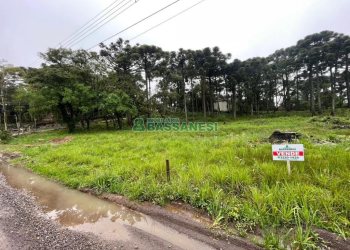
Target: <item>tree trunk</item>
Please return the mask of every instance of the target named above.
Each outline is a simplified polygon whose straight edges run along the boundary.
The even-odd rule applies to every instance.
[[[316,76],[316,84],[317,82],[316,88],[317,96],[318,112],[320,114],[322,114],[322,109],[321,98],[320,85],[320,81],[319,76],[317,71]]]
[[[109,118],[105,117],[105,122],[107,130],[109,127],[108,119]]]
[[[183,96],[184,109],[185,115],[186,124],[188,124],[188,116],[187,107],[186,92],[186,84],[183,68],[182,69],[182,74],[183,88],[182,92]]]
[[[122,118],[119,116],[117,116],[117,120],[119,129],[122,130]]]
[[[289,111],[291,110],[291,106],[290,101],[291,101],[290,92],[290,86],[288,76],[286,73],[285,77],[286,75],[286,110]]]
[[[287,109],[287,104],[286,89],[286,85],[285,80],[283,74],[282,75],[282,85],[283,101],[283,106],[286,111]]]
[[[20,124],[19,123],[17,114],[15,114],[15,119],[17,130],[17,135],[21,134],[20,133]]]
[[[313,75],[312,66],[311,64],[309,67],[309,77],[310,93],[310,97],[311,109],[311,113],[313,117],[315,114],[315,105],[314,90],[314,86],[312,78]]]
[[[148,98],[152,97],[151,96],[151,79],[152,78],[148,77],[148,86],[149,90],[148,91],[148,95],[149,97]]]
[[[229,98],[230,100],[228,93],[228,89],[227,76],[224,76],[225,86],[225,92],[226,108],[228,112],[230,112],[229,107]]]
[[[345,75],[345,79],[347,90],[347,105],[349,109],[350,107],[350,91],[349,74],[349,57],[347,54],[346,60]]]
[[[236,82],[235,84],[234,82],[232,91],[233,101],[232,107],[233,111],[233,115],[234,119],[236,119],[237,109],[237,102],[236,87]]]
[[[336,81],[337,71],[337,67],[338,67],[336,63],[335,68],[335,70],[333,76],[333,78],[331,82],[331,103],[332,101],[331,108],[331,115],[334,116],[335,114],[335,89]]]
[[[75,130],[75,122],[73,120],[69,120],[67,123],[68,128],[69,132],[69,133],[73,133]]]
[[[2,105],[3,112],[3,116],[4,130],[7,131],[7,118],[6,107],[4,95],[3,86],[1,86],[1,91],[0,93]]]
[[[268,114],[271,108],[270,106],[271,106],[273,98],[273,94],[271,93],[273,93],[272,88],[273,84],[271,83],[274,81],[270,80],[269,83],[269,88],[267,92],[268,93],[267,102],[267,103],[266,107]]]
[[[145,73],[146,89],[146,96],[148,102],[149,99],[149,79],[147,63],[147,59],[145,56],[143,59],[143,64]]]
[[[212,88],[212,81],[210,76],[208,79],[209,80],[208,85],[209,83],[209,108],[210,114],[214,112],[214,99],[213,94],[214,96],[213,92],[214,92]]]
[[[90,128],[90,120],[88,118],[84,121],[86,121],[87,130],[91,129]]]
[[[299,107],[299,77],[298,73],[300,72],[296,71],[296,108],[298,111]]]
[[[205,79],[206,78],[202,77],[201,86],[202,84],[202,104],[204,119],[206,119],[206,97],[205,99],[206,94]]]
[[[68,113],[66,109],[65,105],[61,104],[59,104],[59,109],[61,113],[64,123],[66,123],[69,131],[69,133],[71,133],[75,131],[75,124],[74,117],[72,112],[72,108],[70,108],[70,116]]]
[[[133,125],[133,117],[129,114],[127,114],[127,123],[129,127],[132,127]]]
[[[218,111],[218,115],[221,111],[220,109],[220,105],[219,92],[217,88],[216,89],[216,94],[217,96],[216,101],[218,106],[217,113]]]
[[[194,105],[194,96],[193,87],[194,89],[193,84],[193,80],[191,77],[190,81],[191,85],[191,102],[192,114],[192,118],[194,118],[194,110],[195,112],[194,108],[195,110]]]
[[[146,75],[146,96],[147,102],[149,100],[148,87],[148,80]]]

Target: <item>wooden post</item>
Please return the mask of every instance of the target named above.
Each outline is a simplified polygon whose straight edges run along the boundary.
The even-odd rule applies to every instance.
[[[166,160],[166,167],[167,181],[170,182],[170,167],[169,160]]]
[[[291,161],[287,160],[287,167],[288,175],[291,175],[291,167],[290,162]],[[287,145],[288,145],[290,141],[291,143],[291,138],[288,138]]]

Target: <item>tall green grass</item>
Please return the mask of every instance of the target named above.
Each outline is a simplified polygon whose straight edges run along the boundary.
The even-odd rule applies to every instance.
[[[147,132],[115,131],[85,132],[74,134],[71,142],[59,145],[51,144],[50,139],[67,136],[64,132],[54,132],[30,135],[17,138],[10,145],[6,146],[7,150],[20,150],[24,155],[22,160],[27,167],[40,174],[59,181],[73,188],[93,188],[101,191],[121,194],[134,199],[162,204],[176,200],[181,200],[204,210],[212,217],[216,224],[235,226],[242,235],[248,232],[265,232],[265,247],[277,248],[289,245],[295,248],[306,249],[319,244],[319,240],[312,230],[316,227],[324,228],[345,237],[350,236],[350,131],[346,129],[333,129],[332,124],[325,122],[323,116],[318,119],[295,115],[285,117],[274,117],[254,119],[247,118],[235,121],[219,122],[219,131],[205,133],[183,132]],[[288,176],[285,162],[272,162],[271,147],[267,139],[274,130],[295,131],[303,135],[301,141],[305,146],[305,162],[292,162],[292,174]],[[171,171],[171,183],[166,182],[165,159],[170,159]],[[289,237],[282,237],[281,232]]]

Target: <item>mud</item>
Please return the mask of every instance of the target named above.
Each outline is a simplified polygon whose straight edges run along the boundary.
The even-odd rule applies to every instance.
[[[141,232],[144,237],[156,238],[165,245],[174,249],[243,249],[240,241],[235,244],[228,240],[215,239],[210,233],[195,232],[196,227],[192,228],[184,227],[179,225],[169,226],[172,222],[162,217],[155,220],[150,216],[140,212],[135,211],[124,206],[116,204],[112,202],[100,199],[90,194],[83,193],[79,191],[70,189],[32,173],[25,169],[2,164],[0,171],[5,177],[9,185],[17,189],[24,189],[34,196],[47,218],[55,221],[67,228],[74,231],[92,233],[103,239],[110,241],[132,242],[135,232]],[[256,248],[252,245],[248,248],[253,249]],[[201,221],[198,215],[197,220]]]
[[[237,236],[227,235],[223,230],[210,228],[213,222],[201,211],[196,211],[196,209],[190,208],[186,205],[181,203],[174,203],[164,208],[150,203],[144,202],[141,204],[137,202],[128,200],[126,197],[106,193],[98,196],[101,198],[120,204],[133,210],[139,211],[152,217],[174,229],[185,233],[198,240],[213,246],[217,249],[262,249],[250,242],[261,242],[260,237],[251,235],[247,238],[251,239],[249,240]],[[83,191],[91,193],[92,191],[85,190]]]
[[[348,239],[346,240],[335,234],[322,229],[315,229],[316,233],[318,233],[319,237],[321,237],[325,243],[329,248],[330,249],[349,250],[350,250],[350,239]]]

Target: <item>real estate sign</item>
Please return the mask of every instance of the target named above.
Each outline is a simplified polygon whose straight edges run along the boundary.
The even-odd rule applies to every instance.
[[[273,160],[280,161],[304,161],[304,148],[303,144],[285,144],[281,145],[272,145],[272,150]]]

